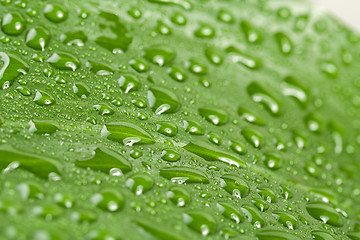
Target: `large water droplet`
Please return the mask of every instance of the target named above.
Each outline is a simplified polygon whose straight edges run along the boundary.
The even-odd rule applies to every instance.
[[[316,219],[328,224],[338,227],[340,227],[344,225],[344,221],[341,215],[333,208],[329,205],[324,203],[308,203],[306,207],[306,209],[311,216]]]
[[[112,169],[117,168],[115,169],[120,169],[123,174],[125,174],[130,171],[131,171],[132,167],[131,163],[121,155],[111,150],[107,149],[103,147],[97,147],[93,152],[91,157],[85,160],[79,160],[75,161],[75,165],[78,167],[87,169],[88,168],[89,168],[96,171],[100,171],[106,174],[109,174]]]
[[[238,49],[234,47],[228,47],[226,50],[227,53],[229,53],[231,58],[232,62],[241,64],[247,68],[253,70],[257,69],[261,67],[261,63],[260,60],[252,56],[248,55],[244,53]]]
[[[235,222],[236,223],[240,223],[244,220],[244,216],[243,213],[238,210],[235,206],[230,203],[224,202],[218,202],[216,205],[218,209],[224,217],[225,217]]]
[[[123,208],[125,203],[125,199],[122,193],[116,189],[114,188],[104,188],[106,189],[102,189],[100,193],[96,193],[91,197],[91,201],[94,205],[102,210],[110,212],[115,212],[119,211]]]
[[[135,124],[130,122],[124,121],[120,121],[122,122],[114,122],[106,124],[105,125],[102,131],[102,136],[106,136],[110,140],[122,143],[127,146],[131,146],[134,144],[152,144],[155,142],[153,138],[147,131]]]
[[[3,32],[9,35],[18,35],[22,33],[25,29],[26,27],[26,22],[22,15],[19,13],[7,13],[3,15],[1,23],[1,28]]]
[[[262,146],[263,142],[263,137],[261,133],[257,131],[250,129],[242,129],[241,133],[246,140],[254,147],[256,148],[260,148]]]
[[[52,120],[31,120],[29,123],[30,126],[29,131],[30,133],[43,134],[52,134],[59,130],[59,125],[56,121]]]
[[[172,186],[166,193],[166,197],[174,204],[179,207],[186,207],[189,205],[191,198],[191,196],[189,192],[184,188],[180,186]]]
[[[100,18],[99,21],[100,30],[104,32],[105,34],[98,37],[95,39],[96,44],[106,49],[112,53],[116,54],[117,53],[121,53],[127,50],[132,41],[132,37],[129,34],[127,29],[120,21],[118,16],[112,13],[101,11],[99,15]],[[108,33],[110,30],[111,34]]]
[[[172,181],[173,182],[180,184],[187,183],[208,183],[209,181],[207,177],[203,172],[196,169],[191,168],[187,167],[172,167],[168,168],[164,168],[160,170],[160,176],[161,176]]]
[[[159,115],[163,113],[174,113],[178,111],[180,109],[181,105],[179,100],[177,96],[172,92],[164,88],[158,87],[151,87],[150,89],[149,87],[148,96],[147,94],[149,105],[155,113],[155,114]]]
[[[54,97],[48,93],[44,91],[40,90],[36,90],[36,93],[34,98],[33,101],[37,104],[41,106],[47,106],[55,104],[55,102],[56,102]]]
[[[154,3],[162,4],[167,5],[173,5],[181,7],[186,10],[191,10],[192,8],[192,3],[187,0],[148,0],[149,2]]]
[[[279,101],[267,91],[256,82],[253,82],[248,85],[247,90],[248,93],[252,100],[255,102],[261,103],[272,115],[278,117],[281,113],[281,105]]]
[[[81,31],[67,32],[60,35],[60,41],[65,44],[69,46],[77,46],[81,47],[85,45],[85,43],[88,39],[88,38],[83,31],[79,30]]]
[[[46,61],[48,62],[54,67],[61,70],[69,70],[74,71],[80,68],[81,64],[79,59],[75,56],[69,53],[65,52],[56,52]]]
[[[159,45],[157,46],[153,46],[145,49],[144,52],[144,58],[150,62],[151,62],[159,66],[163,66],[169,63],[175,58],[176,54],[174,50],[167,46]]]
[[[246,197],[249,193],[250,189],[249,185],[243,179],[238,176],[229,174],[225,175],[224,174],[221,178],[221,187],[223,188],[234,197],[239,199],[242,198]]]
[[[221,109],[215,108],[199,108],[199,112],[200,116],[204,117],[207,121],[217,126],[220,126],[226,124],[228,121],[228,116],[227,112]]]
[[[44,9],[44,14],[47,19],[55,23],[60,23],[66,20],[68,16],[68,11],[60,5],[56,4],[47,4]]]
[[[43,27],[35,27],[33,28],[32,28],[27,32],[25,40],[26,45],[34,49],[44,51],[45,49],[48,45],[50,41],[51,36],[49,30]]]
[[[153,187],[154,183],[154,181],[152,177],[146,174],[140,173],[136,173],[127,179],[125,184],[131,191],[137,195],[139,195],[143,194],[147,192]]]
[[[186,225],[193,230],[203,235],[203,236],[207,236],[215,233],[216,229],[216,221],[214,217],[209,213],[205,211],[201,210],[192,210],[194,211],[189,211],[183,214],[183,219]]]
[[[9,145],[0,145],[0,169],[6,172],[9,165],[13,162],[18,162],[17,167],[22,168],[28,171],[33,173],[37,176],[41,178],[48,179],[50,174],[54,173],[61,176],[62,167],[60,163],[56,160],[33,154],[24,153],[17,150],[13,148]]]
[[[184,145],[184,149],[200,157],[205,159],[207,161],[218,161],[227,163],[231,165],[234,165],[238,167],[245,167],[246,163],[244,162],[236,156],[232,155],[221,150],[216,148],[216,147],[205,142],[199,141],[195,142],[191,142],[185,146]]]
[[[21,59],[21,58],[14,54],[2,52],[0,52],[0,88],[3,89],[9,88],[9,87],[17,77],[21,74],[26,74],[29,70],[29,65]]]

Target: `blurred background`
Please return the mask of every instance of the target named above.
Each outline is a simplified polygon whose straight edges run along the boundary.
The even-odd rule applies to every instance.
[[[325,11],[331,12],[331,13],[354,29],[360,32],[360,0],[308,0],[310,3]]]

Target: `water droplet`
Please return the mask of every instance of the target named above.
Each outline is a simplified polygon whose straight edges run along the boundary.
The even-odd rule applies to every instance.
[[[134,99],[130,101],[132,102],[131,103],[135,106],[139,108],[146,108],[147,106],[147,105],[146,101],[145,101],[141,99]]]
[[[141,218],[136,218],[132,220],[134,222],[145,231],[155,238],[150,238],[152,239],[167,240],[169,239],[174,240],[182,240],[187,239],[182,235],[183,234],[176,231],[168,229],[167,227],[163,225],[158,223],[154,224],[155,222]],[[150,237],[149,236],[148,234],[146,238]]]
[[[60,35],[60,41],[65,44],[69,46],[77,46],[81,47],[84,46],[88,39],[88,38],[83,31],[76,31],[72,32],[67,32]]]
[[[173,182],[180,184],[187,183],[208,183],[209,181],[207,177],[203,172],[193,168],[187,167],[170,167],[168,168],[164,168],[160,170],[160,176],[161,176],[172,181]]]
[[[280,187],[281,194],[286,200],[292,198],[292,194],[293,195],[289,188],[288,187],[284,185],[280,185],[279,187]]]
[[[210,62],[215,65],[221,65],[223,62],[223,58],[222,54],[218,51],[215,50],[211,48],[206,48],[205,51],[205,55],[206,57],[209,61]]]
[[[255,43],[257,44],[262,42],[263,38],[261,34],[248,22],[246,21],[242,21],[241,24],[241,28],[246,39],[249,43]]]
[[[20,74],[26,74],[29,70],[29,65],[21,59],[21,58],[14,54],[2,52],[0,52],[0,89],[7,89]]]
[[[233,221],[238,224],[240,223],[244,220],[244,216],[242,212],[238,211],[236,207],[230,203],[222,202],[218,202],[216,205],[218,209],[224,217],[225,217]]]
[[[210,142],[216,144],[216,145],[220,145],[221,143],[221,137],[215,133],[209,133],[208,138]]]
[[[272,214],[279,222],[281,224],[291,230],[294,230],[298,228],[299,224],[298,225],[298,220],[291,214],[284,211],[278,210],[276,210],[272,212]]]
[[[340,227],[344,225],[343,219],[339,213],[333,208],[329,205],[324,203],[308,203],[306,207],[306,209],[311,216],[316,219],[328,224],[338,227]]]
[[[177,96],[172,92],[164,88],[158,87],[150,87],[147,96],[149,104],[149,105],[155,113],[155,114],[159,115],[163,113],[175,113],[180,109],[181,105],[179,100]]]
[[[179,161],[181,157],[179,153],[175,151],[170,149],[167,149],[163,151],[161,155],[161,158],[166,161],[170,162],[174,162]]]
[[[90,89],[85,83],[81,82],[78,82],[74,83],[73,87],[73,91],[78,97],[83,98],[83,99],[88,97],[90,94]]]
[[[175,24],[180,25],[178,26],[182,26],[186,25],[187,21],[186,17],[181,13],[180,12],[176,12],[171,16],[170,20]]]
[[[103,116],[112,115],[115,113],[113,108],[111,107],[107,104],[103,103],[99,103],[99,104],[93,106],[98,112],[99,114]]]
[[[194,33],[195,36],[201,38],[213,38],[215,35],[215,30],[211,25],[207,24],[201,24],[198,28]]]
[[[183,82],[186,81],[187,77],[187,76],[183,70],[177,67],[173,66],[171,67],[167,70],[168,75],[174,80],[179,82]]]
[[[3,32],[9,35],[18,35],[22,33],[26,28],[26,22],[23,16],[19,13],[7,13],[3,15],[1,23],[1,28]]]
[[[228,121],[228,116],[227,112],[221,109],[215,108],[199,108],[199,112],[200,116],[204,117],[207,121],[217,126],[220,126],[226,124]]]
[[[44,199],[45,195],[45,191],[43,186],[37,183],[32,181],[27,181],[29,182],[24,182],[17,185],[17,190],[19,191],[20,195],[23,200],[36,199]]]
[[[337,154],[341,154],[343,150],[343,132],[339,125],[332,121],[328,123],[328,126],[327,126],[331,134],[332,139],[335,146],[334,148],[334,152]]]
[[[294,30],[297,31],[301,31],[305,30],[306,27],[308,22],[309,16],[307,15],[300,15],[296,17],[295,21]]]
[[[170,121],[164,121],[162,122],[158,122],[156,126],[157,128],[157,132],[158,132],[164,135],[169,137],[173,137],[176,136],[177,132],[178,132],[178,128],[176,124]]]
[[[136,71],[139,73],[143,73],[148,71],[149,68],[147,64],[143,61],[139,59],[133,59],[129,61],[130,66]]]
[[[219,11],[217,17],[218,20],[224,23],[233,23],[234,21],[234,17],[232,13],[226,10],[222,9],[220,10]]]
[[[265,220],[261,217],[260,213],[256,208],[251,205],[248,204],[244,204],[241,208],[241,210],[245,215],[248,221],[252,224],[257,228],[260,228],[264,226],[265,224]],[[266,239],[265,237],[264,240]],[[271,239],[273,238],[268,238]]]
[[[98,147],[92,152],[92,156],[91,157],[86,159],[87,160],[79,160],[75,161],[75,166],[86,169],[89,168],[96,171],[100,171],[106,174],[110,174],[111,169],[117,168],[115,169],[120,169],[122,173],[126,174],[126,173],[131,171],[132,167],[131,163],[125,158],[121,155],[111,150],[107,149],[103,147]]]
[[[31,94],[31,92],[29,88],[23,86],[19,86],[15,89],[24,96],[30,96]]]
[[[170,35],[172,32],[171,28],[166,24],[163,22],[159,20],[157,23],[156,30],[159,33],[163,35]]]
[[[44,9],[44,14],[47,19],[55,23],[60,23],[66,20],[68,16],[68,11],[60,5],[56,4],[47,4]]]
[[[314,240],[335,240],[335,238],[329,233],[325,231],[317,230],[315,230],[311,232],[311,234]],[[353,239],[356,240],[356,239],[357,238]]]
[[[56,102],[54,97],[48,93],[44,91],[40,90],[36,90],[36,93],[34,98],[33,101],[37,104],[41,106],[47,106],[55,104],[55,102]]]
[[[189,192],[184,188],[179,186],[172,186],[166,193],[166,197],[175,205],[179,207],[186,207],[190,204],[191,196]]]
[[[296,145],[299,149],[304,149],[306,147],[307,143],[307,141],[304,136],[299,133],[298,131],[294,130],[292,133],[292,138]]]
[[[239,117],[240,115],[242,119],[250,123],[262,126],[265,125],[265,121],[261,118],[253,113],[244,108],[240,107],[239,106],[238,111]]]
[[[274,154],[265,154],[264,159],[264,163],[266,167],[272,170],[276,170],[282,167],[282,163],[283,164],[280,157],[278,155]]]
[[[320,133],[322,129],[322,123],[318,117],[314,114],[313,113],[306,115],[304,118],[304,122],[309,131],[315,133]]]
[[[256,148],[260,148],[262,146],[263,142],[263,135],[258,132],[254,130],[250,129],[243,129],[241,132],[241,133],[246,140],[254,147]]]
[[[239,167],[245,167],[246,163],[244,162],[236,156],[234,156],[219,149],[214,146],[202,141],[199,141],[195,142],[191,142],[188,144],[184,146],[184,149],[206,160],[207,161],[218,161],[223,162]]]
[[[62,168],[61,164],[57,161],[52,159],[37,155],[24,153],[17,150],[8,145],[0,145],[0,169],[3,170],[7,168],[12,162],[18,162],[18,167],[26,170],[33,173],[37,176],[44,179],[48,179],[50,173],[55,173],[61,175]]]
[[[59,130],[59,126],[57,122],[53,120],[31,120],[29,123],[30,126],[29,131],[30,133],[43,134],[52,134]]]
[[[190,59],[187,63],[186,61],[186,65],[189,71],[194,74],[197,75],[201,76],[206,74],[207,72],[207,67],[203,64],[193,59]]]
[[[69,53],[65,52],[56,52],[46,61],[48,62],[54,67],[61,70],[69,70],[74,71],[80,68],[81,64],[79,59],[73,55]]]
[[[105,125],[102,131],[102,136],[105,136],[110,140],[122,143],[127,146],[131,146],[134,144],[152,144],[155,142],[153,138],[149,133],[139,126],[133,123],[132,123],[125,121],[122,121],[118,122],[114,122],[106,124]]]
[[[246,153],[246,149],[244,145],[236,141],[232,141],[234,140],[230,141],[230,145],[231,143],[230,147],[234,152],[238,154],[243,155]]]
[[[291,15],[291,10],[287,7],[280,7],[277,11],[277,13],[276,11],[278,17],[281,19],[286,20],[290,18],[292,14]]]
[[[130,36],[126,27],[119,21],[119,17],[112,13],[101,11],[99,15],[100,19],[99,18],[100,24],[100,30],[104,32],[105,34],[98,37],[95,39],[96,44],[106,49],[114,54],[121,53],[127,50],[132,41],[132,37]],[[110,30],[111,34],[108,33]]]
[[[252,201],[252,202],[254,205],[256,207],[262,212],[266,211],[269,207],[269,203],[266,201],[262,199],[255,199],[253,200]]]
[[[281,105],[279,101],[267,91],[256,82],[253,82],[248,85],[247,90],[248,93],[252,100],[255,102],[261,103],[265,108],[267,110],[274,116],[276,117],[280,115],[281,113]]]
[[[194,211],[189,211],[185,213],[183,213],[183,219],[186,225],[191,229],[199,233],[203,236],[207,236],[215,233],[216,229],[216,221],[213,216],[209,213],[202,210],[192,210]]]
[[[275,193],[270,189],[268,188],[257,188],[256,190],[259,195],[265,200],[270,203],[274,203],[276,201],[276,197]]]
[[[144,58],[150,62],[157,65],[161,67],[169,63],[175,58],[176,54],[173,49],[167,46],[159,45],[157,46],[153,46],[144,50]]]
[[[257,233],[256,236],[259,240],[268,240],[272,239],[290,240],[300,240],[302,239],[298,237],[292,233],[288,233],[283,231],[277,230],[267,229]]]
[[[293,98],[300,106],[301,107],[306,108],[308,104],[309,97],[308,95],[308,91],[301,84],[298,80],[293,77],[289,76],[284,79],[284,81],[281,86],[282,86],[282,91],[285,96],[289,96]]]
[[[104,231],[96,230],[92,230],[87,234],[85,235],[85,239],[90,240],[121,240],[121,238],[112,233],[109,233],[109,230]]]
[[[76,211],[72,212],[70,216],[71,220],[80,224],[85,223],[92,223],[96,221],[98,217],[97,213],[93,211],[86,209],[77,209]]]
[[[62,209],[56,205],[50,204],[41,204],[43,205],[38,205],[32,208],[31,213],[31,214],[35,216],[40,217],[46,220],[50,220],[55,219],[59,217],[63,214],[63,209]]]
[[[134,75],[127,74],[122,76],[118,79],[118,83],[120,87],[120,88],[124,93],[128,93],[133,91],[137,91],[140,87],[140,82],[135,75]]]
[[[285,34],[281,32],[279,32],[275,34],[275,38],[278,45],[279,49],[282,54],[287,55],[291,54],[293,50],[293,44],[289,37]]]
[[[338,76],[338,67],[334,62],[330,61],[323,61],[320,66],[322,72],[329,77],[333,79],[336,79]]]
[[[250,188],[248,184],[243,179],[238,176],[229,174],[222,176],[220,182],[221,180],[221,187],[224,189],[234,197],[240,199],[245,197],[249,194]]]
[[[102,210],[110,212],[117,212],[121,210],[124,206],[125,202],[125,198],[121,192],[114,188],[105,188],[100,191],[100,193],[97,193],[92,196],[91,199],[92,204],[101,209]]]
[[[229,53],[231,58],[232,62],[241,64],[247,68],[253,70],[257,69],[261,67],[261,63],[260,60],[252,56],[246,54],[239,50],[234,47],[228,47],[226,50],[227,53]]]
[[[74,206],[75,202],[75,201],[72,196],[66,194],[60,193],[56,193],[54,196],[54,202],[60,206],[64,208],[72,208]]]
[[[48,45],[50,41],[51,36],[49,30],[44,27],[36,27],[32,28],[27,32],[25,40],[26,45],[36,50],[39,50],[44,51],[45,49]]]
[[[142,17],[142,13],[140,9],[133,7],[128,10],[128,14],[135,19],[140,19]]]
[[[148,0],[149,2],[154,3],[166,5],[173,5],[181,7],[186,10],[191,10],[192,8],[192,3],[187,0]]]
[[[147,192],[153,187],[154,183],[154,181],[152,177],[146,174],[140,173],[136,173],[127,179],[125,184],[131,191],[137,195],[139,195],[143,194]]]

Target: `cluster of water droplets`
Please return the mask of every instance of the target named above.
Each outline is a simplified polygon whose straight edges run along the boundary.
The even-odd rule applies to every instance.
[[[0,2],[1,31],[0,40],[0,94],[2,98],[0,118],[0,152],[1,182],[0,218],[7,222],[0,230],[8,239],[71,239],[74,235],[93,239],[123,239],[134,233],[133,239],[151,236],[156,239],[196,239],[202,236],[224,239],[252,236],[261,239],[355,239],[359,239],[359,208],[354,206],[360,190],[350,182],[359,181],[353,156],[360,141],[356,140],[359,122],[348,120],[357,118],[359,83],[350,48],[360,41],[352,33],[327,18],[309,16],[308,12],[294,13],[288,7],[279,7],[257,1],[231,1],[219,9],[216,1],[205,1],[197,6],[188,0],[147,0],[139,9],[130,3],[116,9],[104,3],[104,10],[88,9],[82,5],[47,2],[36,3],[4,0]],[[198,14],[207,3],[209,12],[203,21],[199,19]],[[231,4],[236,5],[245,15],[241,19],[234,14]],[[348,35],[345,46],[340,46],[344,40],[334,35]],[[330,39],[334,39],[337,51],[331,51]],[[354,132],[349,132],[347,123],[354,127]],[[341,82],[353,78],[348,84]]]

